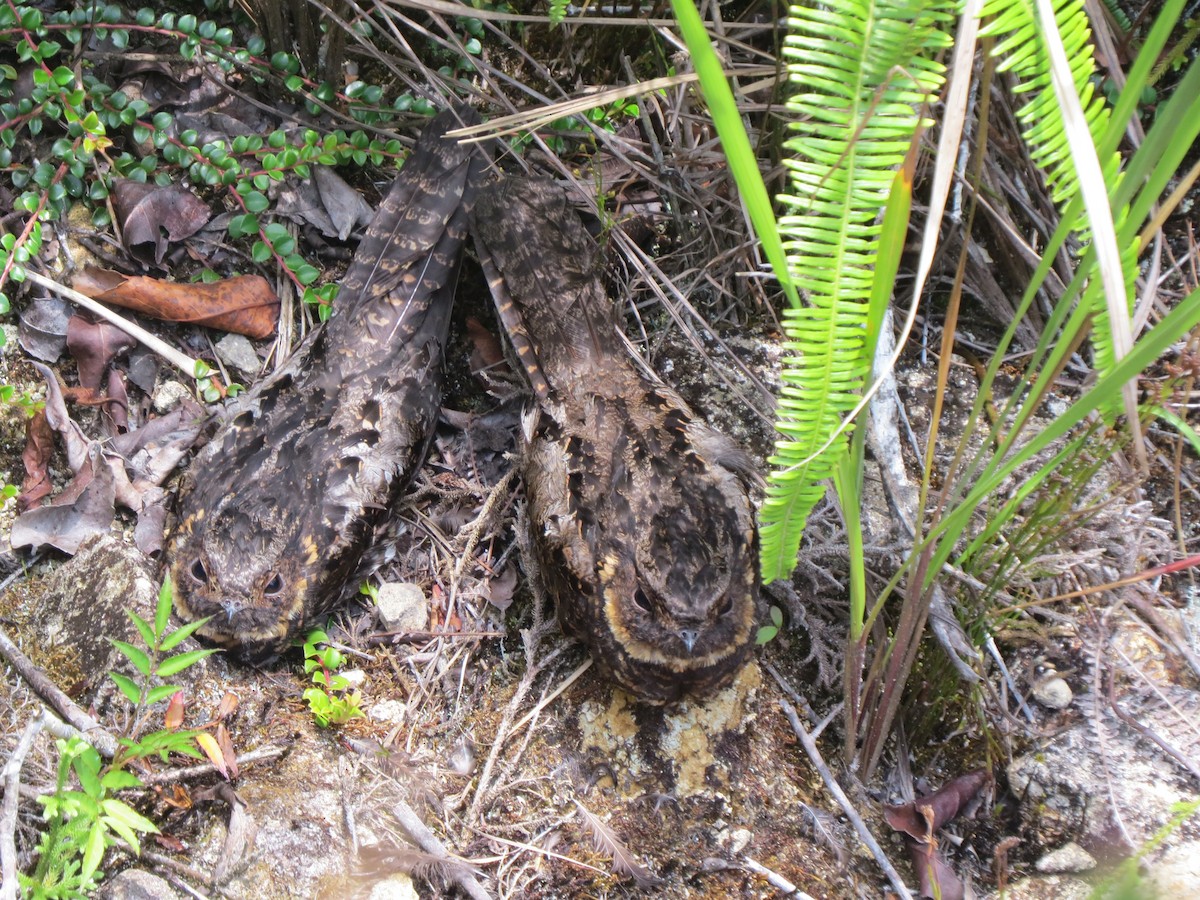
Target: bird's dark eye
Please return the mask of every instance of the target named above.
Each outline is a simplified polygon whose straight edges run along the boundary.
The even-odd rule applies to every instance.
[[[275,573],[265,586],[264,590],[264,594],[269,595],[275,595],[281,592],[284,585],[282,577],[279,573]]]
[[[647,613],[651,613],[652,609],[651,604],[648,598],[640,587],[634,591],[633,602],[638,608]]]
[[[190,568],[190,575],[196,581],[201,584],[208,584],[208,574],[201,560],[197,559],[193,563]]]

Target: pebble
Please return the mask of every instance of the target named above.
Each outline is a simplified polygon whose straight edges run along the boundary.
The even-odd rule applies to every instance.
[[[379,588],[376,602],[380,626],[384,631],[395,632],[424,631],[428,624],[428,603],[424,593],[420,586],[412,583],[385,583]]]
[[[1097,862],[1088,852],[1074,842],[1069,842],[1043,856],[1035,863],[1037,871],[1044,874],[1072,874],[1090,871],[1096,867]]]
[[[246,336],[230,333],[221,338],[215,345],[216,352],[223,362],[237,371],[244,377],[251,380],[259,374],[262,364],[251,341]]]
[[[1068,683],[1061,677],[1057,675],[1052,675],[1034,684],[1032,695],[1037,702],[1050,709],[1061,710],[1070,706],[1073,700],[1073,693]]]

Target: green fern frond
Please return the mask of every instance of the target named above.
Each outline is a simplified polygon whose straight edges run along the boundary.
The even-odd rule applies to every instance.
[[[1078,177],[1066,137],[1062,114],[1051,81],[1050,64],[1035,0],[992,0],[983,8],[982,17],[993,19],[980,33],[999,38],[992,55],[1001,59],[999,71],[1010,71],[1015,80],[1014,93],[1031,93],[1031,99],[1016,112],[1024,136],[1031,149],[1031,158],[1043,172],[1052,198],[1063,211],[1079,193]],[[1055,20],[1070,64],[1072,77],[1093,141],[1099,144],[1108,125],[1110,110],[1103,96],[1096,89],[1092,36],[1082,0],[1054,0]],[[1110,316],[1098,278],[1090,282],[1083,301],[1094,315],[1093,343],[1095,367],[1102,373],[1111,371],[1115,364]],[[1110,197],[1115,192],[1120,175],[1120,157],[1115,151],[1100,159],[1105,183]],[[1136,275],[1136,248],[1131,245],[1121,251],[1128,297],[1134,297],[1133,282]],[[1086,218],[1082,213],[1072,227],[1083,242],[1090,240]],[[1115,210],[1116,225],[1119,232],[1125,211]]]
[[[788,350],[778,411],[776,455],[761,518],[763,576],[767,582],[792,571],[804,525],[847,445],[842,439],[823,454],[818,452],[858,400],[870,369],[872,349],[865,346],[867,307],[873,279],[881,210],[886,205],[895,170],[903,160],[921,123],[918,111],[942,84],[944,68],[934,57],[951,42],[944,29],[953,26],[954,2],[855,1],[826,7],[791,6],[784,51],[790,80],[797,88],[787,105],[794,118],[787,143],[790,191],[778,198],[790,212],[779,220],[793,278],[806,293],[809,305],[788,309],[783,316]]]

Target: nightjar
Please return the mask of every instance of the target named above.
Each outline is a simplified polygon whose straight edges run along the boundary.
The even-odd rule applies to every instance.
[[[534,548],[543,585],[553,598],[564,630],[586,641],[597,664],[624,688],[646,700],[667,701],[720,688],[738,672],[753,647],[759,608],[756,528],[746,482],[752,469],[740,449],[697,417],[671,388],[642,372],[623,347],[616,308],[603,290],[598,249],[558,186],[549,180],[512,178],[481,189],[471,220],[478,251],[503,326],[531,383],[535,401],[523,419],[523,469]]]
[[[333,314],[282,366],[232,405],[220,430],[195,458],[179,489],[178,520],[167,549],[177,609],[188,620],[213,616],[199,634],[235,650],[244,661],[261,662],[279,654],[305,625],[353,592],[378,559],[366,552],[427,450],[440,405],[443,351],[471,204],[484,160],[478,151],[443,138],[447,129],[479,121],[475,113],[464,107],[441,113],[428,124],[367,231],[342,282]]]

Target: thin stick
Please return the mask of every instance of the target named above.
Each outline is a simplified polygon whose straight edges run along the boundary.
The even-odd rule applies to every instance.
[[[181,782],[204,776],[217,771],[216,767],[209,763],[205,763],[185,768],[177,768],[140,776],[143,784],[147,786]],[[239,767],[250,763],[272,759],[282,756],[290,748],[279,746],[258,749],[239,756],[236,761]]]
[[[541,700],[529,713],[513,726],[506,736],[506,739],[521,730],[527,723],[541,712],[545,707],[559,696],[590,668],[593,663],[593,659],[590,655],[581,665],[568,676],[564,680],[557,688]]]
[[[109,309],[86,295],[32,271],[26,270],[25,275],[28,280],[44,288],[60,295],[85,308],[116,326],[157,353],[181,371],[188,379],[196,377],[198,361],[184,354],[161,339]]]
[[[455,859],[440,841],[406,802],[398,801],[392,812],[404,829],[423,851],[441,859]],[[454,867],[449,870],[452,878],[472,900],[492,900],[492,895],[469,873]]]
[[[749,857],[743,857],[743,864],[745,868],[763,877],[773,886],[789,897],[795,898],[795,900],[816,900],[812,896],[802,891],[795,885],[782,876],[766,867]]]
[[[860,839],[869,850],[899,896],[903,900],[913,900],[912,895],[888,859],[863,820],[852,805],[824,761],[815,743],[804,728],[794,707],[786,699],[780,699],[780,704],[813,765],[821,776],[827,788],[841,807],[859,834]]]
[[[116,738],[91,717],[52,682],[12,641],[4,631],[0,628],[0,655],[7,659],[30,687],[47,702],[103,756],[111,759],[116,753],[119,746]],[[48,720],[44,723],[48,729],[56,733],[52,721]]]
[[[37,736],[44,726],[44,712],[28,722],[16,747],[5,764],[2,775],[5,793],[0,811],[0,900],[16,900],[18,884],[15,833],[17,823],[20,775],[24,760],[30,751]]]

